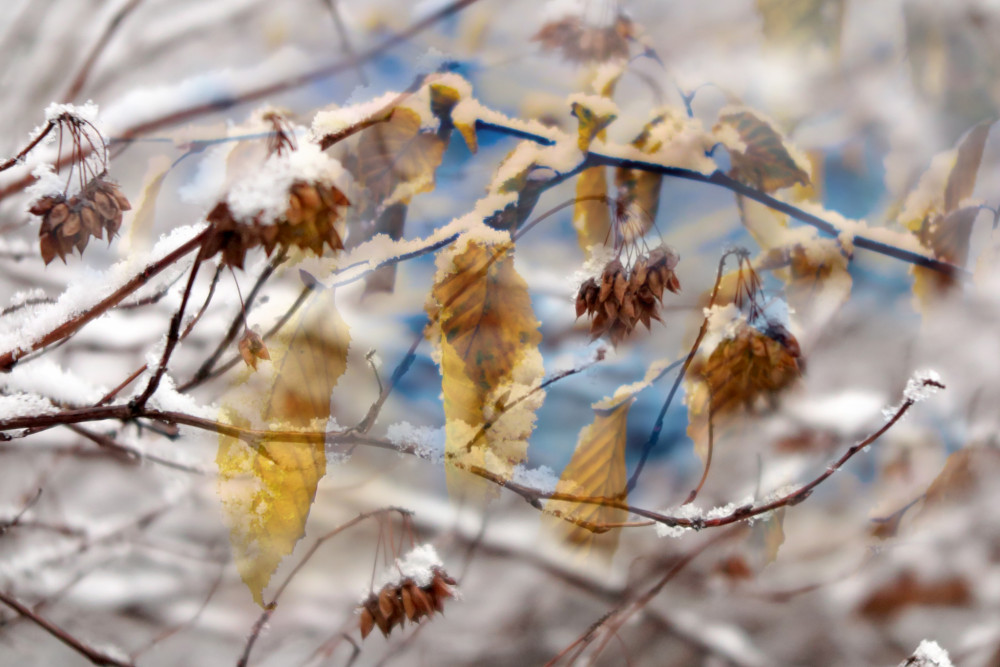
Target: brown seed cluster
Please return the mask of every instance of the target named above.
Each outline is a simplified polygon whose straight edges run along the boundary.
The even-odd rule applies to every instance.
[[[608,26],[591,26],[579,17],[571,16],[545,24],[533,39],[540,42],[545,50],[560,51],[567,60],[580,63],[595,62],[604,62],[614,59],[626,59],[630,56],[629,41],[635,37],[635,24],[626,16],[620,13],[614,23]]]
[[[720,415],[734,412],[740,408],[753,409],[761,397],[773,402],[776,394],[802,375],[804,363],[798,343],[794,336],[779,324],[769,323],[764,331],[748,324],[743,324],[734,337],[722,341],[713,351],[702,370],[702,375],[707,383],[711,397],[713,414]]]
[[[45,196],[35,202],[28,211],[43,218],[39,233],[40,251],[46,265],[57,256],[65,262],[66,255],[71,254],[74,248],[82,254],[91,237],[102,239],[105,234],[109,241],[119,231],[123,217],[123,212],[131,209],[131,205],[117,185],[98,176],[90,180],[79,193],[68,198],[63,194]]]
[[[322,255],[324,243],[334,250],[343,249],[343,242],[334,225],[340,217],[340,207],[350,204],[347,197],[334,186],[318,182],[297,181],[290,186],[287,209],[280,218],[271,223],[254,220],[247,222],[236,221],[227,203],[221,202],[206,216],[215,231],[205,250],[206,257],[222,252],[224,264],[243,269],[246,252],[254,247],[263,246],[269,256],[276,247],[286,248],[292,246],[311,250],[317,255]]]
[[[607,333],[615,346],[628,337],[640,321],[650,329],[652,318],[660,321],[658,300],[661,305],[664,289],[677,294],[680,290],[680,284],[674,270],[679,260],[678,255],[668,248],[661,246],[636,260],[629,271],[617,258],[605,266],[599,281],[592,277],[581,285],[576,300],[576,313],[578,318],[585,313],[591,318],[591,336],[596,338]]]
[[[402,582],[386,585],[377,594],[373,592],[360,606],[360,616],[359,625],[362,639],[366,638],[376,625],[386,638],[395,626],[404,626],[406,620],[416,623],[423,618],[430,618],[437,612],[444,612],[444,600],[456,596],[452,588],[457,582],[440,568],[433,568],[431,582],[424,586],[420,586],[410,578],[405,578]]]

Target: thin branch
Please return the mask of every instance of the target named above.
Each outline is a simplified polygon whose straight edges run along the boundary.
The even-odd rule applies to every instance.
[[[130,403],[134,407],[142,408],[155,392],[167,368],[171,356],[180,338],[180,331],[185,311],[197,276],[201,265],[205,257],[205,245],[201,245],[191,268],[188,281],[185,287],[179,307],[175,312],[171,320],[164,351],[156,369],[150,378],[143,392]]]
[[[0,601],[15,610],[22,616],[28,619],[57,639],[96,665],[118,667],[131,667],[132,663],[119,660],[86,644],[52,622],[41,616],[9,594],[0,591]]]
[[[7,160],[0,163],[0,173],[14,166],[22,161],[32,149],[38,145],[55,127],[56,123],[50,120],[46,124],[42,130],[15,156]]]
[[[206,229],[160,259],[149,265],[103,300],[82,313],[74,316],[32,342],[26,347],[19,347],[0,354],[0,371],[9,371],[24,356],[67,338],[91,321],[102,315],[145,284],[153,277],[202,245],[210,230]]]
[[[211,355],[203,362],[189,382],[184,385],[181,390],[197,385],[211,374],[213,367],[223,353],[233,343],[246,321],[246,315],[252,307],[259,292],[277,268],[286,258],[286,250],[282,251],[272,259],[261,273],[240,309],[232,321],[228,330]]]
[[[100,37],[91,49],[87,57],[82,64],[63,98],[63,102],[70,102],[79,94],[87,80],[96,62],[117,30],[128,15],[134,11],[143,0],[131,0],[119,9],[105,27]]]
[[[707,174],[678,167],[667,166],[653,162],[631,159],[591,150],[579,169],[595,166],[608,166],[664,175],[723,187],[816,228],[826,235],[836,237],[842,232],[837,226],[815,215],[740,182],[720,171]],[[855,247],[863,248],[913,264],[938,271],[952,277],[963,278],[970,274],[964,268],[933,257],[901,248],[861,235],[854,235],[853,242]],[[555,143],[551,138],[495,122],[476,120],[477,129],[496,132],[550,146]]]
[[[709,317],[707,314],[704,319],[694,342],[677,377],[662,406],[650,435],[642,450],[639,460],[626,488],[627,492],[631,493],[636,487],[640,475],[653,448],[657,445],[663,426],[666,414],[694,358],[707,331],[709,323]],[[731,255],[746,251],[732,250],[723,254],[719,261],[717,275],[708,306],[710,310],[714,304],[719,292],[726,260]],[[705,473],[707,476],[707,464]]]

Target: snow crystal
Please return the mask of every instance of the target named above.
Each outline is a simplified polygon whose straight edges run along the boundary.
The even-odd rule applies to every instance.
[[[25,189],[28,196],[28,207],[36,200],[49,195],[58,195],[77,184],[77,180],[72,178],[68,184],[67,179],[56,174],[53,165],[46,162],[39,164],[33,168],[31,174],[35,181]]]
[[[54,303],[35,304],[9,314],[0,320],[0,350],[12,352],[25,351],[46,334],[75,316],[94,306],[159,259],[167,255],[192,238],[203,229],[203,225],[179,227],[159,241],[150,253],[135,253],[128,258],[115,264],[106,271],[93,273],[75,281]],[[179,270],[189,265],[185,260],[177,263]]]
[[[548,493],[554,492],[559,481],[558,477],[552,469],[543,465],[536,468],[527,468],[522,464],[515,467],[512,477],[512,481],[520,485]]]
[[[0,418],[5,420],[38,415],[54,414],[58,411],[48,399],[34,394],[16,393],[8,395],[0,395]]]
[[[0,375],[0,388],[42,396],[57,402],[78,406],[93,404],[106,394],[106,388],[99,387],[63,368],[49,358],[40,358],[26,364],[17,366],[8,374]]]
[[[594,115],[599,117],[610,116],[618,117],[619,113],[618,105],[610,98],[599,95],[591,94],[577,93],[569,96],[567,100],[571,105],[575,103],[580,105],[591,111]]]
[[[911,657],[901,663],[899,667],[952,667],[953,663],[951,661],[947,651],[934,641],[924,639],[921,641],[918,647]]]
[[[412,447],[417,456],[433,463],[442,463],[444,459],[445,429],[425,426],[416,426],[406,421],[388,426],[386,437],[394,445],[398,447]]]
[[[905,400],[915,403],[919,402],[938,392],[943,383],[940,376],[936,371],[930,370],[925,370],[916,372],[908,382],[904,392]]]
[[[689,503],[679,507],[669,510],[664,514],[682,519],[689,519],[693,520],[702,518],[701,509],[691,503]],[[659,537],[668,537],[677,538],[694,529],[684,526],[669,526],[663,523],[657,522],[654,527],[656,532]]]
[[[396,559],[394,565],[387,568],[376,582],[375,590],[380,590],[387,586],[400,586],[404,580],[409,579],[413,581],[420,587],[430,586],[435,569],[443,569],[443,564],[432,544],[423,544],[411,550],[401,559]],[[367,599],[367,592],[362,599]]]
[[[98,113],[98,107],[93,101],[89,101],[82,105],[52,103],[47,106],[45,110],[45,117],[47,122],[54,122],[63,116],[69,116],[87,123],[96,124]]]
[[[703,347],[705,349],[713,349],[715,344],[722,341],[734,338],[740,329],[746,322],[745,316],[735,304],[729,303],[724,306],[714,305],[710,308],[703,309],[704,316],[708,319],[708,326]]]
[[[334,135],[353,127],[386,111],[401,100],[402,94],[396,91],[390,91],[369,101],[336,109],[319,111],[314,117],[311,128],[312,137],[317,140],[329,135]]]
[[[282,215],[288,207],[288,190],[295,181],[316,182],[336,182],[346,178],[346,172],[339,162],[322,151],[318,145],[312,142],[303,142],[296,150],[271,156],[261,168],[251,176],[238,182],[230,192],[227,201],[234,216],[238,219],[247,220],[260,216],[261,223],[273,221]]]

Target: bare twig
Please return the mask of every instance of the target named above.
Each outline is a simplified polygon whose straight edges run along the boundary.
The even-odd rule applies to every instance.
[[[63,97],[64,102],[72,101],[79,94],[87,80],[96,62],[117,30],[128,15],[134,11],[143,0],[130,0],[118,10],[105,27],[100,37],[91,49]]]
[[[0,601],[15,610],[22,616],[30,620],[51,635],[96,665],[118,667],[131,667],[131,663],[117,659],[86,644],[63,629],[41,616],[9,594],[0,591]]]
[[[72,317],[29,344],[25,348],[20,347],[0,353],[0,371],[9,371],[25,354],[39,350],[67,338],[91,321],[102,315],[149,281],[149,279],[171,266],[178,260],[201,246],[209,231],[204,230],[165,256],[149,265],[103,300],[85,311]]]

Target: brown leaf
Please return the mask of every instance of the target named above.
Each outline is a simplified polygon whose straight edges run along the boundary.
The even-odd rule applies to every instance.
[[[725,125],[734,128],[745,146],[743,151],[730,150],[733,178],[766,192],[771,192],[798,184],[807,185],[811,182],[805,165],[800,163],[792,154],[783,137],[770,122],[748,108],[721,113],[714,132],[719,133]]]

